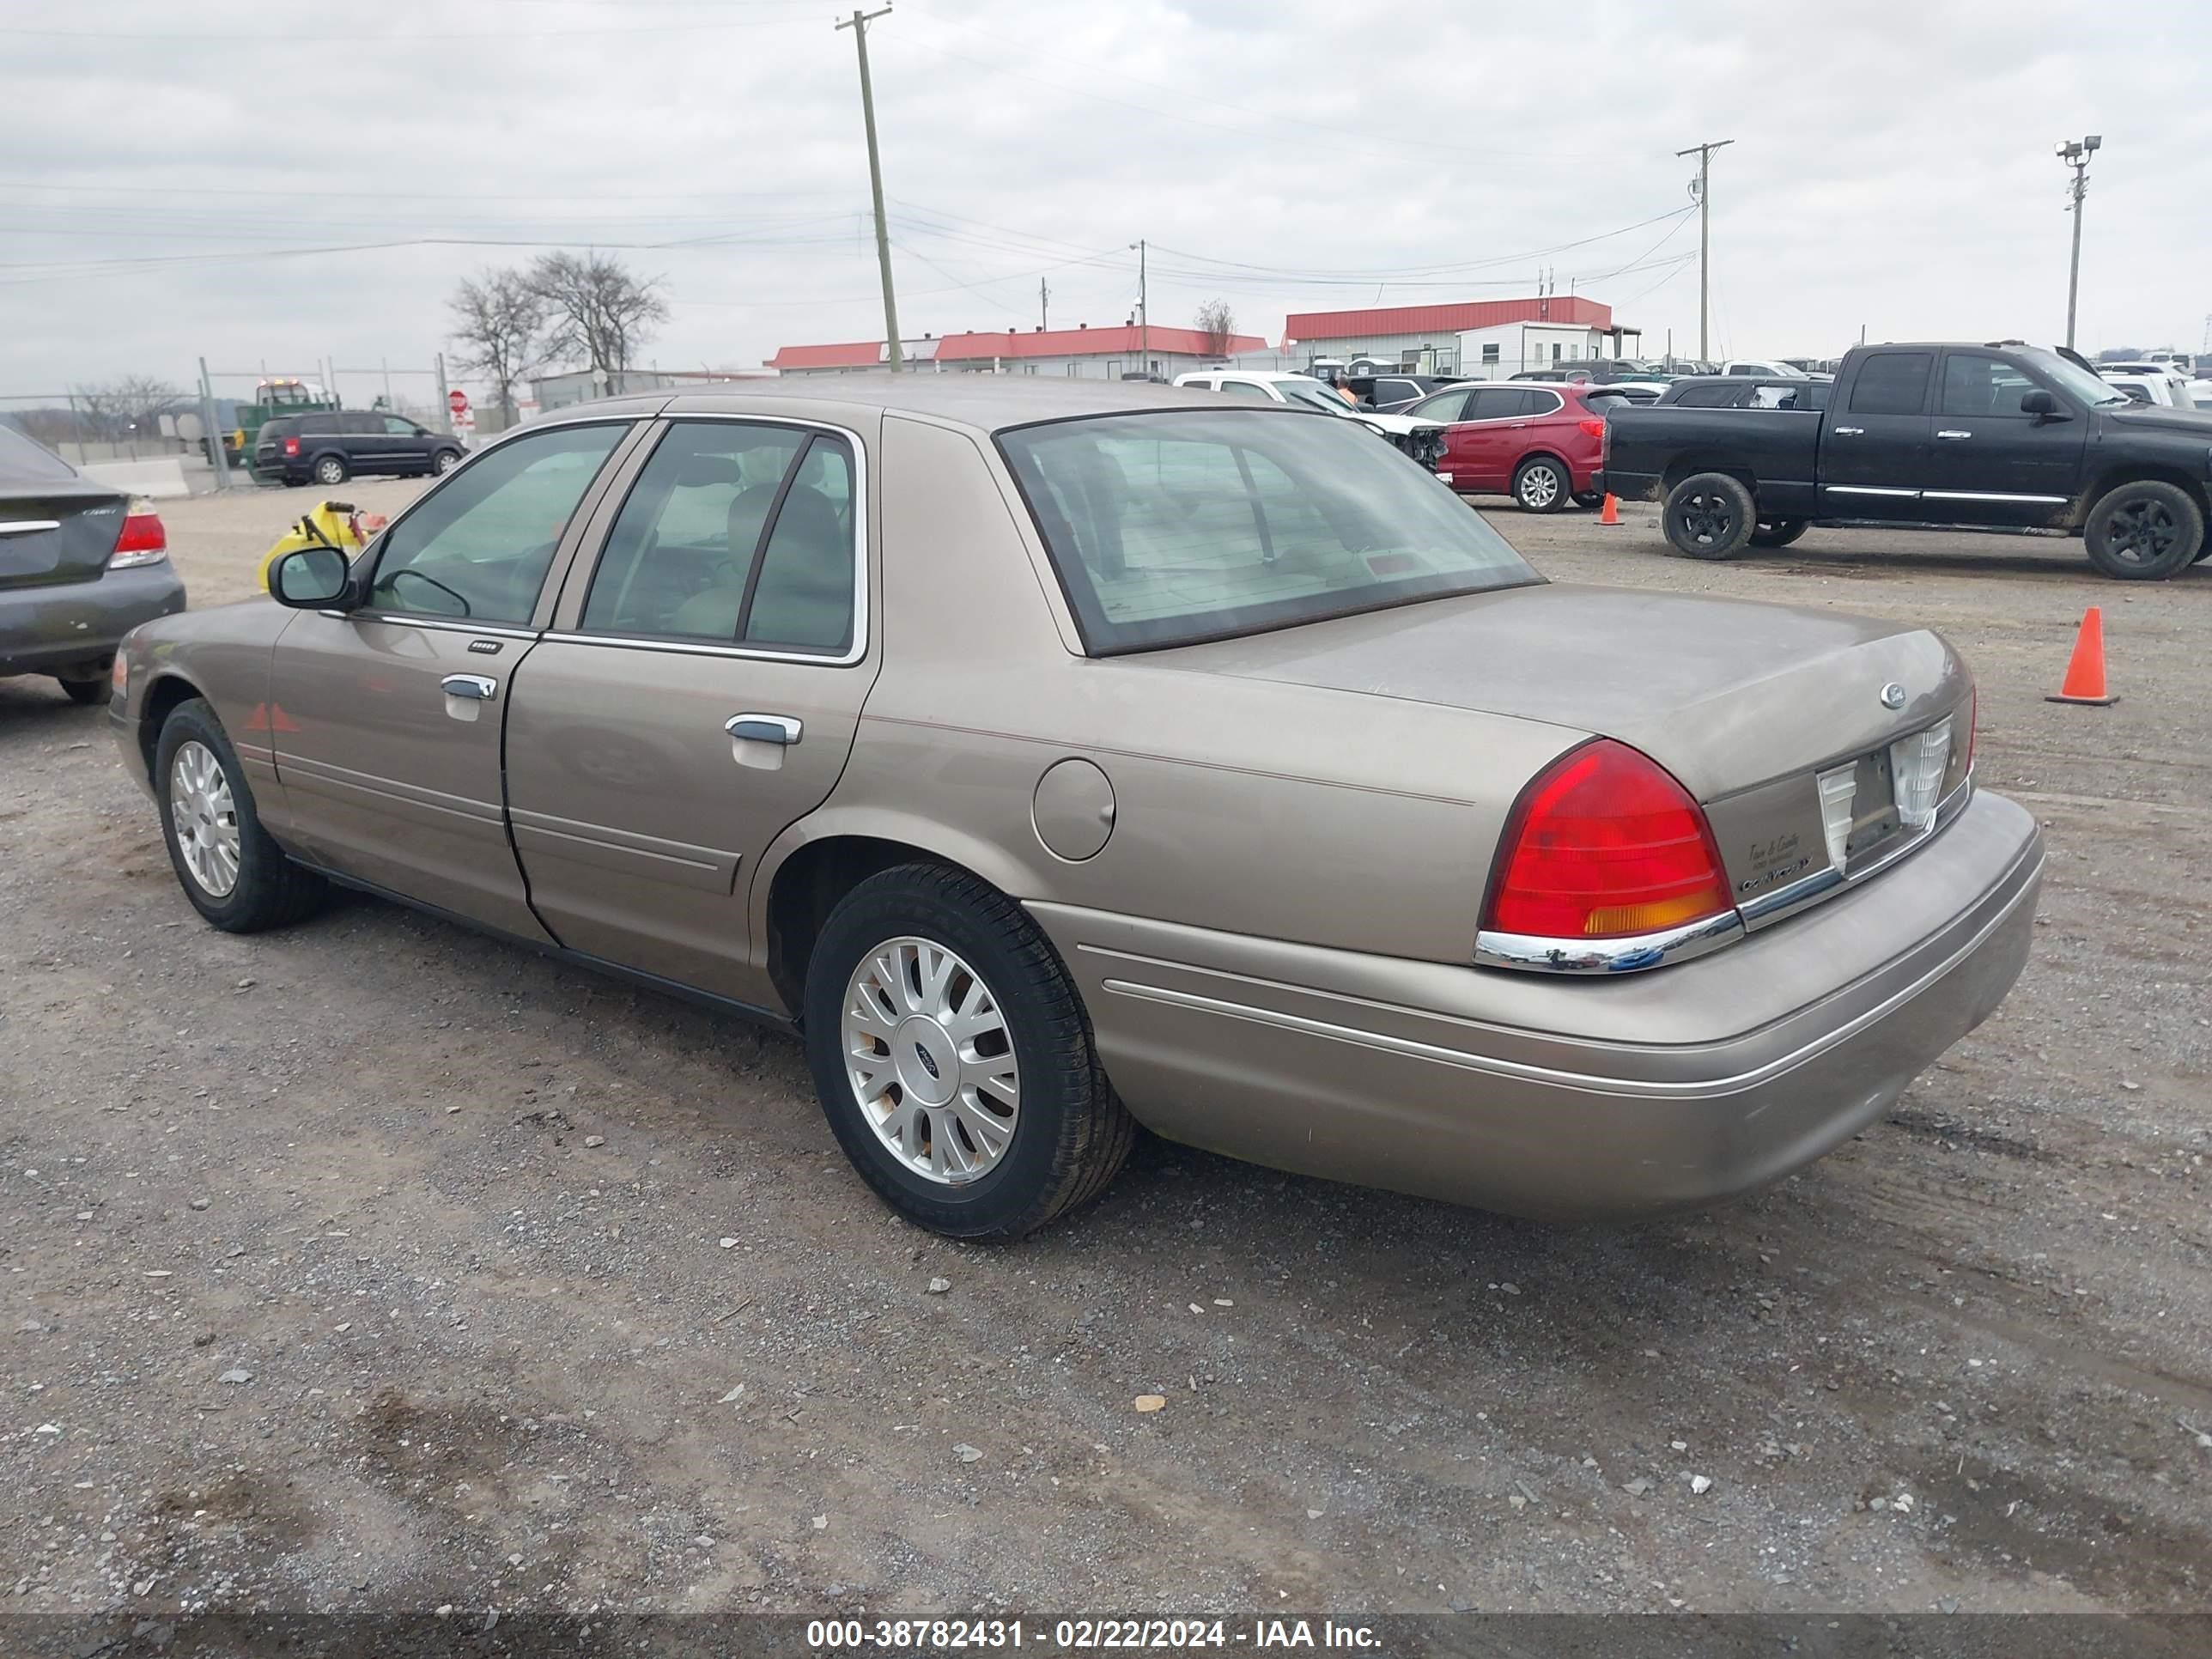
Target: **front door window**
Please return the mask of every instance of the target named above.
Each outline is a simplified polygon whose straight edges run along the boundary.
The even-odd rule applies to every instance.
[[[568,519],[628,426],[609,423],[555,428],[510,440],[459,472],[392,527],[385,538],[372,588],[371,605],[379,611],[509,624],[527,623]]]

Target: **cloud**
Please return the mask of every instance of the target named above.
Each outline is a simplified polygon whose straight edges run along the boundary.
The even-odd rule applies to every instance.
[[[2057,336],[2063,331],[2068,236],[2057,139],[2100,131],[2083,257],[2082,343],[2198,344],[2212,238],[2212,117],[2185,73],[2212,48],[2212,11],[2191,1],[2132,6],[2095,30],[2052,0],[1785,8],[1752,0],[1601,1],[1573,12],[1410,4],[910,0],[872,27],[871,46],[903,326],[910,332],[1029,326],[1046,282],[1054,323],[1120,321],[1137,294],[1133,240],[1152,243],[1152,319],[1182,324],[1205,299],[1229,299],[1241,327],[1279,337],[1286,311],[1525,293],[1540,268],[1613,305],[1652,349],[1697,337],[1696,224],[1653,219],[1688,207],[1686,144],[1725,137],[1713,173],[1713,347],[1753,355],[1834,352],[1857,337]],[[881,327],[852,39],[810,0],[394,0],[370,11],[312,8],[271,32],[247,15],[134,1],[12,7],[0,23],[1,395],[143,371],[188,380],[203,355],[219,370],[428,368],[456,278],[556,245],[609,248],[666,281],[674,314],[647,353],[665,366],[754,366],[781,343],[871,337]],[[410,243],[308,256],[280,250]]]

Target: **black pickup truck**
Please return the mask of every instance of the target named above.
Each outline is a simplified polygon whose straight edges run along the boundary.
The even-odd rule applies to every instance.
[[[2212,413],[2135,404],[2071,356],[2009,341],[1993,344],[1914,343],[1862,346],[1848,353],[1822,408],[1626,406],[1608,411],[1599,488],[1625,500],[1662,500],[1664,532],[1675,549],[1694,557],[1728,559],[1746,547],[1786,545],[1814,521],[2049,528],[2082,534],[2089,560],[2106,574],[2127,580],[2169,578],[2212,553]]]

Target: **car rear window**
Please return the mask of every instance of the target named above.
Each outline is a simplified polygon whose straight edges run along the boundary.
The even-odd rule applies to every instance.
[[[1417,465],[1356,422],[1282,412],[1216,410],[1100,416],[1008,430],[998,438],[1052,557],[1091,654],[1105,655],[1270,629],[1443,595],[1482,591],[1541,580],[1504,539]]]
[[[46,483],[73,481],[77,476],[73,468],[32,439],[0,420],[0,484]]]

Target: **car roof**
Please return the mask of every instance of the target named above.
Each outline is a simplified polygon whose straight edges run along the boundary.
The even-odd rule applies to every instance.
[[[521,427],[601,416],[775,414],[833,423],[894,415],[909,415],[950,422],[987,433],[1046,422],[1151,410],[1184,411],[1210,406],[1251,412],[1255,406],[1249,401],[1207,395],[1203,390],[1152,383],[974,374],[883,373],[801,377],[730,383],[727,387],[665,395],[626,396],[564,406]],[[1307,380],[1304,376],[1271,374],[1267,379]],[[1199,371],[1205,373],[1262,374],[1258,371]]]

